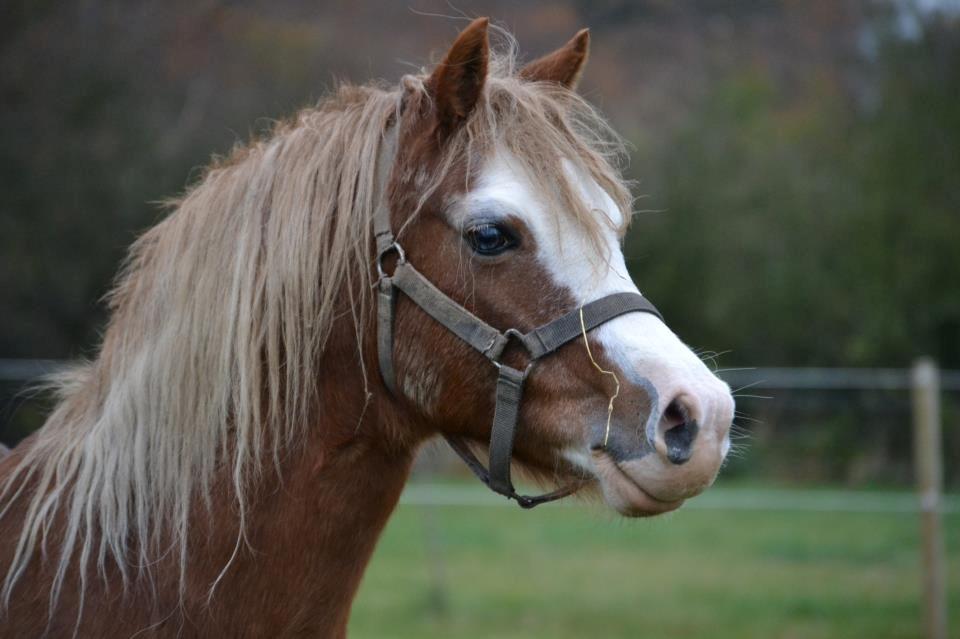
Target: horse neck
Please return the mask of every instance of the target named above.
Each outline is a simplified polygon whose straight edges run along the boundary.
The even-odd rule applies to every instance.
[[[281,463],[282,473],[261,483],[247,518],[247,537],[251,551],[241,552],[218,587],[208,614],[215,634],[263,636],[303,635],[333,637],[344,635],[352,601],[377,540],[397,502],[408,475],[419,438],[410,432],[383,392],[374,393],[368,401],[360,372],[355,356],[339,360],[334,353],[320,379],[321,398],[316,425],[309,428],[305,444]],[[200,534],[205,537],[212,532],[219,538],[216,552],[209,553],[209,564],[202,573],[215,576],[234,550],[236,534],[217,534],[215,525]],[[220,520],[215,512],[212,522]]]
[[[186,636],[344,636],[352,600],[377,540],[399,498],[419,443],[429,434],[419,421],[393,400],[379,382],[372,326],[366,327],[366,380],[358,358],[354,324],[343,319],[334,326],[317,380],[318,400],[300,441],[278,452],[278,464],[268,449],[263,460],[264,473],[249,486],[243,539],[238,543],[239,522],[229,463],[222,466],[213,480],[210,501],[195,505],[188,537],[186,580],[181,591],[179,552],[166,552],[124,596],[118,596],[119,572],[108,567],[106,580],[90,577],[82,599],[76,571],[70,573],[53,618],[47,618],[53,563],[33,562],[18,585],[8,617],[0,614],[0,637],[9,636],[5,629],[17,628],[17,636],[70,636],[130,636],[148,627]],[[0,566],[11,561],[27,505],[23,498],[0,521]],[[0,480],[14,467],[33,439],[0,463]]]
[[[118,597],[119,574],[111,568],[106,582],[90,578],[81,617],[77,578],[72,574],[53,618],[47,618],[51,566],[33,563],[21,583],[8,618],[0,616],[16,634],[8,635],[0,622],[0,636],[68,636],[130,636],[148,627],[185,636],[234,636],[241,637],[305,636],[344,637],[351,604],[378,538],[398,500],[410,470],[414,453],[422,436],[414,434],[415,422],[398,411],[384,392],[375,392],[368,403],[356,359],[331,360],[320,379],[321,401],[303,442],[280,457],[280,472],[266,471],[252,491],[247,509],[244,541],[238,546],[236,503],[226,465],[213,485],[211,509],[198,504],[188,540],[189,558],[185,588],[180,594],[179,566],[173,552],[151,570],[150,583],[140,584]],[[0,521],[0,566],[11,556],[23,505],[18,503],[17,511]],[[23,452],[16,452],[0,465],[1,476]],[[264,464],[272,469],[272,456]]]
[[[149,586],[135,589],[134,599],[119,597],[103,584],[92,583],[79,636],[129,636],[149,626],[187,636],[273,637],[278,636],[345,637],[351,604],[378,539],[399,498],[422,434],[417,434],[416,420],[403,413],[371,377],[377,374],[368,362],[366,384],[357,357],[352,325],[347,333],[332,335],[320,372],[318,400],[302,441],[279,453],[279,465],[270,451],[265,453],[263,474],[249,489],[243,540],[238,542],[239,523],[229,466],[225,464],[213,482],[210,507],[198,503],[191,521],[185,591],[180,593],[180,567],[173,556],[160,563]],[[72,632],[77,610],[69,592],[58,612],[63,632]],[[43,620],[44,607],[25,609],[23,615]]]

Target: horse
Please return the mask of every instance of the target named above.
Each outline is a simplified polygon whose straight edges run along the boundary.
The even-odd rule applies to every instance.
[[[729,449],[734,404],[729,390],[671,330],[629,277],[620,245],[630,219],[632,197],[622,174],[625,146],[599,113],[575,91],[589,54],[586,29],[552,53],[520,66],[513,37],[503,31],[504,46],[492,46],[487,18],[467,25],[434,68],[404,76],[397,86],[343,84],[318,103],[217,161],[171,207],[168,216],[136,240],[108,299],[110,318],[96,357],[49,380],[57,400],[44,426],[0,461],[0,552],[3,637],[345,636],[351,603],[380,534],[399,498],[417,452],[426,442],[444,435],[490,487],[528,507],[577,491],[596,495],[625,516],[649,516],[671,511],[712,484]],[[509,477],[512,462],[557,491],[535,499],[517,494]],[[489,470],[476,458],[489,445]]]

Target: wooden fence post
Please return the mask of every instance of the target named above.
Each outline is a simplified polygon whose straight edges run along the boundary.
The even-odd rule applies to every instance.
[[[931,358],[920,358],[914,363],[911,378],[913,408],[914,454],[915,472],[920,503],[922,571],[923,588],[922,597],[924,636],[928,639],[947,639],[947,612],[945,570],[945,554],[941,515],[942,469],[940,394],[939,371]]]

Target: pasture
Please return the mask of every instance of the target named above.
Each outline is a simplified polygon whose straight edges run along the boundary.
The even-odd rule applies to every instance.
[[[674,514],[651,520],[621,520],[599,506],[577,502],[551,505],[529,512],[503,505],[480,486],[458,484],[437,489],[413,484],[387,527],[354,604],[350,630],[353,639],[375,638],[584,637],[823,639],[832,638],[912,639],[920,635],[918,524],[910,493],[845,493],[841,491],[799,491],[717,486]],[[960,518],[958,497],[948,498],[944,525],[947,537],[950,610],[960,610]],[[437,574],[445,585],[445,611],[438,612]],[[431,548],[441,548],[439,566],[432,556]]]

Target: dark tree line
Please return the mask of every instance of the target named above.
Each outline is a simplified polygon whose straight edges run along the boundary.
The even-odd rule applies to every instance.
[[[472,15],[492,15],[517,33],[523,51],[534,56],[556,46],[585,24],[593,30],[593,54],[582,88],[634,145],[630,175],[638,181],[638,216],[627,242],[628,261],[637,280],[687,342],[698,349],[722,351],[721,366],[906,366],[917,354],[932,354],[946,367],[960,368],[960,27],[957,16],[862,0],[761,3],[625,1],[524,3],[472,0],[456,4]],[[182,191],[210,158],[318,97],[338,79],[396,78],[430,59],[464,23],[416,15],[402,3],[353,3],[327,7],[295,0],[240,3],[165,1],[58,2],[9,2],[0,21],[0,294],[0,357],[74,357],[92,354],[105,319],[102,298],[131,240],[163,215],[156,202]],[[810,476],[872,481],[906,464],[904,397],[887,402],[861,397],[869,416],[844,416],[828,401],[811,408],[808,422],[819,425],[811,437],[788,440],[825,464],[804,471]],[[752,468],[796,467],[789,450],[766,445],[762,427],[753,442]],[[781,426],[786,402],[754,409],[772,429]],[[29,406],[21,412],[20,434],[39,422],[42,413]],[[450,14],[446,1],[424,0],[417,10]],[[954,421],[948,411],[949,445],[960,454]],[[855,433],[868,437],[872,445],[857,450]],[[856,420],[870,420],[870,433],[862,433]]]

